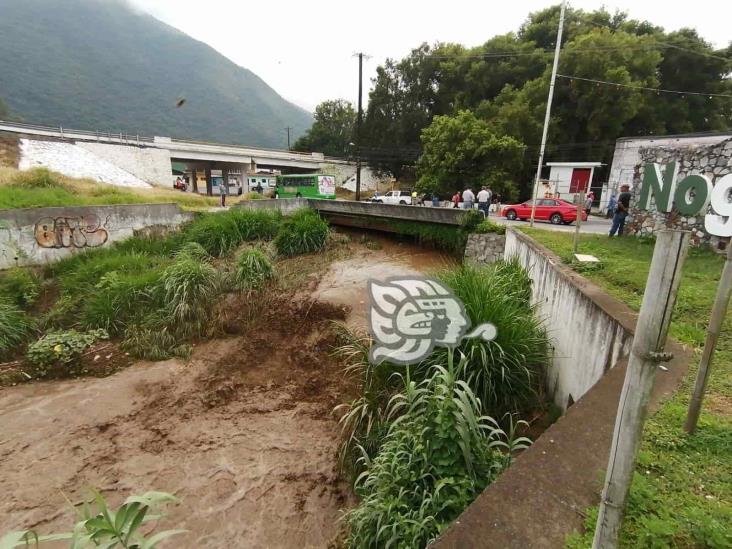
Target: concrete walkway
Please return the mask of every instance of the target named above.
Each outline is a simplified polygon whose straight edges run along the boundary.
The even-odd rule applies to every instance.
[[[599,504],[604,474],[607,465],[618,402],[627,364],[622,363],[610,371],[580,399],[526,451],[521,455],[505,473],[479,496],[431,547],[440,549],[507,548],[528,549],[563,548],[567,536],[582,526],[585,508]],[[659,370],[651,398],[651,408],[655,410],[663,398],[676,390],[686,371],[693,353],[670,340],[665,349],[674,352],[674,359],[666,364],[668,371]],[[636,315],[627,307],[590,282],[582,279],[583,286],[602,307],[630,330],[634,331]]]

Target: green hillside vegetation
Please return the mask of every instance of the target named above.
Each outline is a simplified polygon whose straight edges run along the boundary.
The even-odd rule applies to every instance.
[[[254,73],[235,64],[208,46],[148,15],[133,10],[121,0],[63,0],[4,0],[0,20],[0,74],[4,75],[0,93],[11,113],[30,123],[58,125],[74,128],[146,135],[158,135],[269,147],[285,148],[287,144],[284,127],[292,127],[295,139],[310,126],[312,120],[309,113],[285,100]],[[185,104],[176,109],[176,99],[186,98]]]
[[[89,179],[71,178],[43,168],[36,168],[26,171],[19,171],[12,168],[0,167],[0,209],[31,208],[44,207],[126,204],[159,203],[176,203],[186,210],[204,210],[217,206],[219,202],[219,197],[210,197],[161,188],[143,189],[119,187],[102,183]],[[226,204],[232,204],[247,197],[230,196]]]

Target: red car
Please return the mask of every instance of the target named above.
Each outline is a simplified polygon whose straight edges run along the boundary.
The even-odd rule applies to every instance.
[[[561,199],[538,199],[535,211],[535,220],[549,221],[553,224],[559,225],[563,223],[568,225],[575,221],[577,217],[577,205]],[[532,202],[534,201],[530,200],[520,204],[503,206],[501,210],[501,216],[505,217],[510,220],[520,219],[525,220],[531,218]],[[582,220],[587,221],[587,214],[582,210]]]

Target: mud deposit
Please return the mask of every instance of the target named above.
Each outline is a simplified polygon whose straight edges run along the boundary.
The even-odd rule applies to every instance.
[[[345,318],[345,309],[319,302],[271,303],[256,332],[202,344],[188,365],[177,361],[138,364],[107,378],[48,382],[5,389],[0,392],[0,484],[3,488],[3,500],[0,504],[0,532],[28,526],[45,533],[67,530],[74,517],[62,493],[74,502],[82,499],[86,487],[97,487],[115,504],[130,494],[154,489],[176,493],[183,504],[172,508],[165,526],[191,530],[165,545],[179,547],[325,547],[337,533],[339,510],[347,506],[348,488],[338,482],[335,467],[338,428],[331,414],[333,406],[345,399],[343,373],[328,355],[333,340],[324,320]]]
[[[184,528],[190,532],[163,544],[169,548],[290,548],[329,547],[338,537],[340,512],[354,504],[348,486],[337,479],[336,463],[339,429],[331,409],[353,396],[340,364],[330,354],[335,340],[328,321],[364,318],[366,279],[430,270],[446,263],[442,255],[382,239],[379,250],[354,243],[350,259],[333,263],[325,274],[317,275],[298,290],[298,297],[262,298],[230,297],[226,304],[226,338],[197,345],[191,362],[138,363],[109,377],[42,382],[0,389],[0,535],[12,529],[33,528],[42,534],[69,530],[75,518],[65,498],[80,503],[92,487],[100,490],[114,506],[130,495],[152,490],[173,492],[182,502],[171,508],[162,528]]]

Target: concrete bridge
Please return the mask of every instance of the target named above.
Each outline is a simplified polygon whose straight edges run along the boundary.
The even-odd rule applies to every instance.
[[[303,207],[308,207],[317,211],[333,224],[394,232],[398,232],[393,222],[405,221],[446,225],[455,227],[459,225],[465,210],[460,209],[422,206],[392,205],[342,200],[333,200],[298,198],[289,199],[270,199],[245,201],[237,203],[237,207],[256,209],[279,209],[284,215]]]
[[[157,136],[153,137],[35,125],[0,120],[0,132],[13,135],[20,140],[21,165],[24,161],[26,167],[40,164],[73,177],[74,162],[79,165],[93,163],[96,159],[98,166],[125,171],[138,186],[151,185],[169,187],[172,183],[172,163],[185,166],[184,174],[191,180],[199,181],[210,190],[212,171],[217,176],[235,178],[242,184],[244,175],[256,173],[258,169],[275,169],[290,173],[325,172],[335,174],[338,182],[344,181],[355,172],[355,165],[342,159],[328,158],[321,153],[305,153],[283,150],[186,140]],[[76,166],[82,172],[84,166]]]

